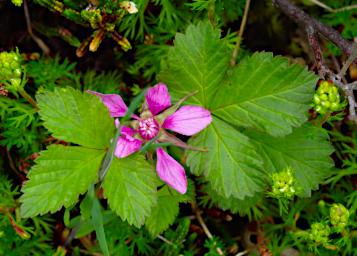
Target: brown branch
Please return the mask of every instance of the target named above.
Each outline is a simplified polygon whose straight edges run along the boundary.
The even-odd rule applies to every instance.
[[[304,27],[309,27],[311,26],[314,30],[322,35],[337,46],[344,52],[349,56],[352,54],[353,44],[343,38],[337,31],[330,27],[323,24],[317,20],[311,17],[299,8],[287,0],[271,0],[278,8],[295,22]],[[357,63],[357,59],[353,61]]]
[[[27,0],[25,0],[23,1],[24,7],[24,11],[26,22],[28,32],[31,37],[41,49],[45,55],[49,55],[50,51],[49,47],[38,37],[33,33],[30,16],[28,9],[27,2]]]
[[[329,70],[326,68],[322,53],[318,40],[317,35],[313,27],[312,26],[308,26],[307,28],[306,26],[306,31],[308,39],[308,40],[313,51],[315,57],[315,61],[317,66],[318,72],[321,79],[325,79],[325,77]]]
[[[343,90],[349,104],[349,119],[357,123],[357,116],[356,111],[357,105],[353,90],[354,90],[354,83],[350,83],[350,84],[342,82],[343,76],[347,70],[349,65],[353,62],[357,63],[357,48],[356,44],[349,42],[341,37],[339,33],[333,29],[325,25],[308,15],[288,0],[272,0],[275,5],[295,22],[302,26],[306,29],[308,40],[312,48],[314,54],[317,67],[321,78],[326,79],[326,75],[340,88]],[[345,52],[349,56],[343,67],[339,72],[339,74],[335,74],[325,66],[324,60],[318,40],[317,33],[318,33],[324,36]]]

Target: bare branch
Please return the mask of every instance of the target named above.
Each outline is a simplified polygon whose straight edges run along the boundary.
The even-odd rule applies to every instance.
[[[326,68],[322,53],[318,40],[317,35],[313,27],[312,26],[308,26],[307,28],[306,26],[306,31],[308,39],[308,40],[313,51],[315,57],[315,61],[317,66],[318,72],[321,79],[325,79],[326,75],[328,72],[328,68]]]
[[[353,47],[352,43],[344,39],[337,31],[330,27],[323,24],[317,20],[311,17],[299,8],[287,0],[272,0],[275,5],[284,13],[288,16],[295,22],[304,27],[312,26],[314,30],[322,35],[337,46],[344,52],[349,56],[352,54]],[[357,63],[357,58],[353,61]]]
[[[350,64],[353,62],[357,63],[357,44],[349,42],[341,37],[339,33],[333,29],[325,25],[308,15],[288,0],[272,0],[277,7],[294,21],[306,29],[308,40],[312,48],[320,77],[326,80],[326,76],[334,82],[338,87],[342,89],[349,103],[349,119],[357,123],[357,116],[356,111],[357,105],[353,90],[355,90],[355,83],[344,83],[342,80]],[[318,41],[317,32],[324,36],[345,52],[348,56],[348,58],[341,69],[338,74],[333,73],[330,69],[326,67],[324,61],[321,49]]]
[[[24,12],[26,21],[27,29],[28,32],[31,37],[41,49],[45,55],[49,55],[50,51],[49,47],[38,37],[33,33],[30,16],[29,13],[27,4],[27,0],[25,0],[23,1],[24,7]]]
[[[347,59],[343,65],[342,69],[340,70],[339,75],[340,76],[342,77],[343,76],[346,74],[347,70],[353,61],[353,60],[357,58],[357,44],[355,43],[354,42],[352,52],[348,59]]]

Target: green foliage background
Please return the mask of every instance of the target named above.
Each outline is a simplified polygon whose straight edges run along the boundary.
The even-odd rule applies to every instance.
[[[356,134],[353,125],[342,119],[342,113],[322,125],[309,112],[318,77],[302,65],[291,64],[291,60],[255,47],[248,51],[249,33],[258,23],[260,3],[253,3],[245,39],[235,66],[230,65],[231,54],[237,40],[235,32],[243,14],[245,1],[156,1],[140,0],[136,1],[139,12],[133,15],[124,15],[115,26],[116,31],[127,38],[133,48],[125,53],[108,33],[96,53],[87,53],[83,59],[76,58],[72,49],[96,34],[96,29],[78,15],[87,5],[78,1],[63,1],[64,6],[59,12],[59,2],[37,0],[29,4],[35,30],[54,49],[59,49],[59,53],[50,57],[29,55],[23,64],[25,90],[37,100],[39,112],[18,94],[0,97],[1,138],[0,189],[2,200],[0,204],[0,256],[7,250],[17,256],[18,251],[7,248],[21,248],[25,255],[61,255],[65,249],[74,255],[88,254],[101,251],[111,255],[217,255],[219,249],[233,255],[249,247],[253,256],[263,245],[234,240],[236,236],[252,237],[247,223],[258,222],[257,232],[264,237],[264,244],[273,255],[279,255],[291,247],[303,254],[311,252],[323,255],[352,255],[356,244],[355,232],[356,192],[351,178],[356,172]],[[88,89],[108,93],[120,93],[127,103],[145,87],[159,82],[165,82],[174,102],[197,89],[198,93],[188,99],[185,104],[204,106],[212,112],[213,122],[208,128],[187,140],[190,146],[209,149],[208,152],[185,151],[169,146],[168,150],[184,165],[189,176],[189,188],[187,195],[180,195],[161,182],[155,173],[153,160],[138,153],[123,159],[114,158],[103,182],[98,182],[98,172],[115,132],[114,123],[105,107],[96,96],[81,92]],[[329,209],[334,202],[344,204],[350,213],[350,221],[343,232],[335,232],[324,245],[304,235],[317,222],[330,225]],[[286,203],[287,213],[281,216],[281,201],[268,197],[271,186],[271,175],[288,167],[293,168],[296,181],[296,197]],[[324,22],[333,26],[344,25],[342,35],[349,40],[355,36],[353,12],[330,13],[316,9],[309,1],[301,1],[301,5]],[[268,4],[265,11],[272,14],[269,29],[279,31],[283,18]],[[214,236],[210,240],[204,236],[197,215],[202,215]],[[115,5],[109,1],[98,1],[98,9],[117,14]],[[292,40],[286,49],[281,49],[280,53],[305,54]],[[326,1],[333,8],[340,8],[354,3]],[[95,232],[88,247],[77,241]],[[25,52],[37,51],[36,46],[24,47],[20,42],[19,49]],[[32,238],[25,240],[15,227],[25,230]],[[325,45],[336,57],[341,54],[329,45]],[[53,236],[63,236],[65,241],[54,241]],[[63,226],[63,230],[55,229],[55,224]],[[11,224],[9,215],[13,217],[15,224]]]

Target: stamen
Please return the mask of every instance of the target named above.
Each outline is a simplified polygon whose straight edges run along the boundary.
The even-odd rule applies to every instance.
[[[154,138],[159,132],[160,128],[158,124],[154,118],[151,117],[144,120],[139,121],[139,126],[138,131],[141,137],[146,140],[150,140]]]

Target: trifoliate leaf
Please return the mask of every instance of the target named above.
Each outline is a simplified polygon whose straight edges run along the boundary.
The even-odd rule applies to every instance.
[[[117,213],[123,220],[127,220],[128,223],[138,227],[144,224],[145,218],[150,215],[151,209],[156,202],[156,178],[155,173],[148,162],[140,155],[136,154],[125,158],[114,158],[103,183],[104,195],[108,200],[111,209]]]
[[[80,92],[69,87],[67,88],[56,88],[54,92],[47,91],[43,94],[38,94],[36,98],[40,108],[40,116],[44,121],[44,125],[51,133],[52,131],[54,137],[83,146],[91,148],[102,149],[106,148],[114,134],[114,122],[110,117],[107,109],[96,96]]]
[[[214,117],[212,124],[196,137],[190,139],[189,145],[200,148],[206,148],[209,152],[192,151],[188,151],[188,156],[187,163],[191,170],[195,175],[204,175],[214,189],[219,193],[227,197],[232,196],[241,199],[247,196],[253,196],[257,191],[261,191],[263,187],[261,183],[261,169],[262,163],[258,154],[256,153],[255,148],[248,138],[233,127],[226,123]]]
[[[188,99],[185,103],[191,103],[201,105],[207,107],[212,101],[224,75],[229,65],[230,51],[220,39],[220,31],[214,28],[207,22],[194,25],[190,25],[187,29],[185,34],[178,33],[175,38],[175,46],[170,49],[168,56],[167,65],[159,75],[159,79],[168,85],[171,95],[176,99],[182,98],[188,94],[198,90],[198,93]]]
[[[276,138],[260,133],[250,131],[246,133],[258,148],[258,151],[264,160],[264,170],[268,172],[279,172],[290,166],[295,173],[297,189],[297,194],[301,196],[311,196],[311,190],[317,189],[319,184],[330,174],[330,169],[333,165],[331,158],[329,157],[333,150],[332,146],[328,143],[328,136],[325,131],[310,125],[305,125],[294,129],[293,133],[281,138]]]
[[[268,133],[274,136],[282,136],[292,132],[292,127],[297,127],[304,123],[307,119],[307,114],[314,92],[317,76],[298,65],[288,65],[287,59],[280,57],[275,57],[270,53],[256,53],[245,59],[232,71],[228,81],[221,86],[210,109],[214,115],[219,117],[227,122],[237,126],[251,127]]]
[[[105,152],[101,150],[90,149],[74,146],[51,145],[46,151],[41,152],[40,157],[36,159],[36,165],[30,171],[28,175],[29,180],[27,181],[22,189],[23,194],[20,199],[22,203],[21,208],[21,213],[23,217],[32,217],[39,214],[43,214],[49,212],[56,212],[63,206],[68,207],[77,201],[79,195],[87,191],[89,185],[96,180],[97,174],[99,168]]]

